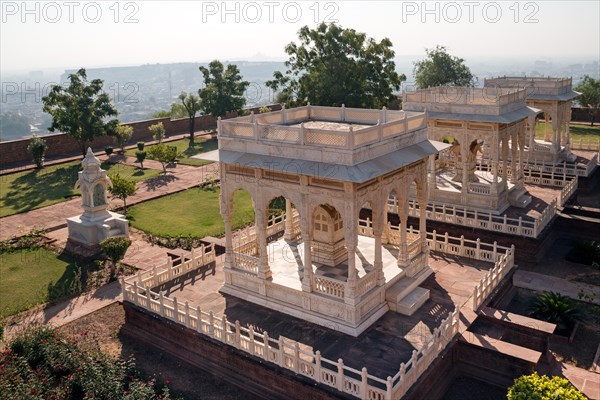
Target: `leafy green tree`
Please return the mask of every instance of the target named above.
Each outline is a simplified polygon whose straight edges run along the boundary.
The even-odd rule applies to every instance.
[[[287,68],[285,74],[279,71],[274,72],[274,78],[265,84],[276,91],[280,91],[278,98],[290,106],[304,105],[308,103],[326,106],[340,106],[344,104],[349,107],[372,108],[380,108],[387,105],[394,97],[394,91],[399,90],[401,82],[407,78],[395,72],[394,54],[391,42],[387,37],[378,42],[362,33],[333,24],[321,23],[314,31],[305,26],[299,30],[299,44],[292,42],[286,46],[285,51],[290,57],[285,64]]]
[[[426,49],[427,58],[414,63],[414,68],[413,72],[415,79],[416,86],[420,89],[439,86],[475,86],[478,80],[473,75],[470,70],[464,63],[464,59],[452,56],[448,53],[446,47],[438,45],[435,49]]]
[[[28,118],[18,113],[14,113],[4,113],[0,115],[0,138],[3,140],[9,140],[18,138],[24,136],[28,135],[30,132],[30,124]]]
[[[126,179],[117,174],[110,177],[113,185],[109,187],[109,192],[114,196],[122,200],[123,200],[125,213],[127,213],[127,206],[126,201],[127,197],[134,195],[136,193],[137,189],[134,181]]]
[[[595,79],[587,75],[585,75],[582,81],[575,89],[577,91],[581,93],[578,97],[579,103],[587,107],[590,115],[591,121],[591,125],[593,126],[595,121],[595,117],[597,113],[600,108],[600,79]]]
[[[45,140],[35,135],[33,135],[28,145],[27,150],[31,155],[34,163],[38,169],[43,168],[45,152],[46,152],[48,146]]]
[[[530,375],[524,375],[514,380],[514,385],[509,388],[507,396],[507,400],[585,400],[586,398],[581,392],[571,385],[571,383],[566,379],[555,376],[551,378],[545,375],[540,376],[535,372]]]
[[[152,114],[152,118],[163,118],[168,117],[172,119],[176,119],[183,118],[187,117],[187,112],[183,105],[179,103],[172,103],[170,110],[163,110],[156,112]]]
[[[207,68],[203,66],[199,67],[204,79],[204,87],[198,90],[199,97],[203,108],[206,113],[216,118],[223,117],[229,112],[236,112],[241,110],[247,102],[243,95],[250,82],[243,80],[238,67],[234,64],[229,64],[226,69],[223,64],[217,60],[213,60]]]
[[[121,149],[121,153],[124,153],[124,148],[133,135],[133,128],[128,125],[118,125],[115,131],[115,134],[113,138],[117,146]]]
[[[166,136],[166,132],[164,126],[162,122],[159,122],[159,123],[151,125],[148,129],[152,135],[153,139],[159,142],[159,145],[164,140]]]
[[[189,147],[194,147],[195,118],[196,114],[202,109],[202,103],[200,99],[196,96],[190,93],[182,92],[179,96],[183,107],[185,108],[189,122]]]
[[[176,160],[177,154],[177,146],[168,146],[162,143],[159,144],[149,147],[148,152],[148,157],[153,160],[159,161],[162,165],[164,174],[167,172],[166,165]]]
[[[115,275],[116,269],[116,265],[124,258],[125,254],[131,243],[131,241],[124,237],[111,237],[103,240],[100,244],[100,246],[106,256],[111,260],[111,265],[110,274],[111,280]]]
[[[48,95],[43,97],[43,110],[52,116],[52,123],[49,129],[52,133],[56,130],[66,133],[78,142],[83,155],[95,137],[107,135],[114,136],[118,123],[118,119],[108,119],[119,115],[108,94],[103,91],[103,80],[97,79],[88,82],[85,68],[81,68],[75,74],[70,74],[68,78],[70,82],[67,87],[53,85]]]
[[[139,164],[140,162],[140,168],[143,169],[143,163],[145,160],[147,155],[147,151],[143,150],[139,150],[135,152],[136,156],[136,159]]]

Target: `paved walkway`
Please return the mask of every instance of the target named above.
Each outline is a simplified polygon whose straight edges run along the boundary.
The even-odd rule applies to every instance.
[[[52,305],[48,305],[22,313],[23,318],[16,324],[6,326],[4,334],[5,341],[13,337],[22,330],[28,326],[44,324],[59,327],[107,306],[122,299],[120,282],[116,281],[105,285],[93,292],[86,293],[78,297]]]
[[[218,175],[218,163],[213,163],[200,167],[195,167],[184,165],[178,165],[173,168],[168,168],[169,173],[137,183],[138,192],[127,199],[128,206],[187,189],[196,186],[207,179],[212,179]],[[5,240],[26,233],[30,228],[35,226],[49,230],[53,230],[66,226],[66,218],[81,214],[81,198],[74,199],[22,213],[0,218],[0,240]],[[161,164],[155,161],[149,160],[144,163],[145,167],[162,169]],[[122,201],[118,199],[110,199],[110,207],[114,209],[122,207]],[[123,163],[137,166],[133,157],[123,157]]]
[[[528,271],[519,270],[515,272],[513,279],[514,286],[541,292],[546,291],[553,291],[569,297],[576,300],[580,300],[578,295],[582,290],[588,294],[595,295],[594,300],[587,301],[600,306],[600,287],[580,282],[573,282],[552,276],[542,274]]]
[[[553,375],[561,376],[569,380],[571,383],[591,400],[600,400],[600,374],[590,371],[565,363],[559,362],[555,362],[552,371]]]

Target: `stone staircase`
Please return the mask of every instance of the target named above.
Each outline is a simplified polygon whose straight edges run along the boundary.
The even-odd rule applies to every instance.
[[[531,202],[532,198],[524,187],[520,189],[517,189],[510,192],[508,196],[508,200],[511,206],[519,208],[524,208],[528,206]]]
[[[413,277],[409,277],[405,276],[387,288],[385,297],[391,311],[397,312],[404,315],[410,316],[429,299],[430,291],[418,286],[434,272],[428,265]]]

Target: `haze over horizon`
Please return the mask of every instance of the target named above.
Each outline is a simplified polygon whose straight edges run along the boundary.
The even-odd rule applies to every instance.
[[[338,1],[304,2],[282,1],[199,2],[183,1],[87,2],[19,2],[3,1],[0,34],[0,71],[3,75],[19,72],[136,65],[185,62],[205,62],[215,59],[237,61],[282,61],[287,59],[284,49],[287,44],[297,40],[297,32],[304,24],[313,27],[319,22],[335,22],[347,28],[352,28],[378,40],[387,37],[391,40],[398,58],[413,57],[417,60],[424,57],[424,50],[440,44],[447,46],[451,53],[477,64],[496,60],[525,62],[541,59],[560,62],[592,62],[600,60],[600,1],[477,2]]]

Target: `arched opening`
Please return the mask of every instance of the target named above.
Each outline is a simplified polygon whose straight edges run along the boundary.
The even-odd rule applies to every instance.
[[[482,153],[482,148],[484,143],[483,140],[475,139],[470,143],[466,159],[467,167],[467,182],[479,182],[479,180],[475,172],[476,172],[478,156]]]
[[[313,237],[312,238],[312,255],[314,262],[329,266],[335,266],[348,260],[348,252],[345,245],[344,228],[344,222],[341,215],[336,208],[328,204],[324,204],[316,207],[313,213],[312,224]]]
[[[266,204],[265,221],[268,260],[274,281],[277,282],[283,282],[292,277],[296,288],[300,289],[299,282],[303,279],[304,259],[304,253],[301,240],[300,216],[291,200],[283,196],[272,197]]]

